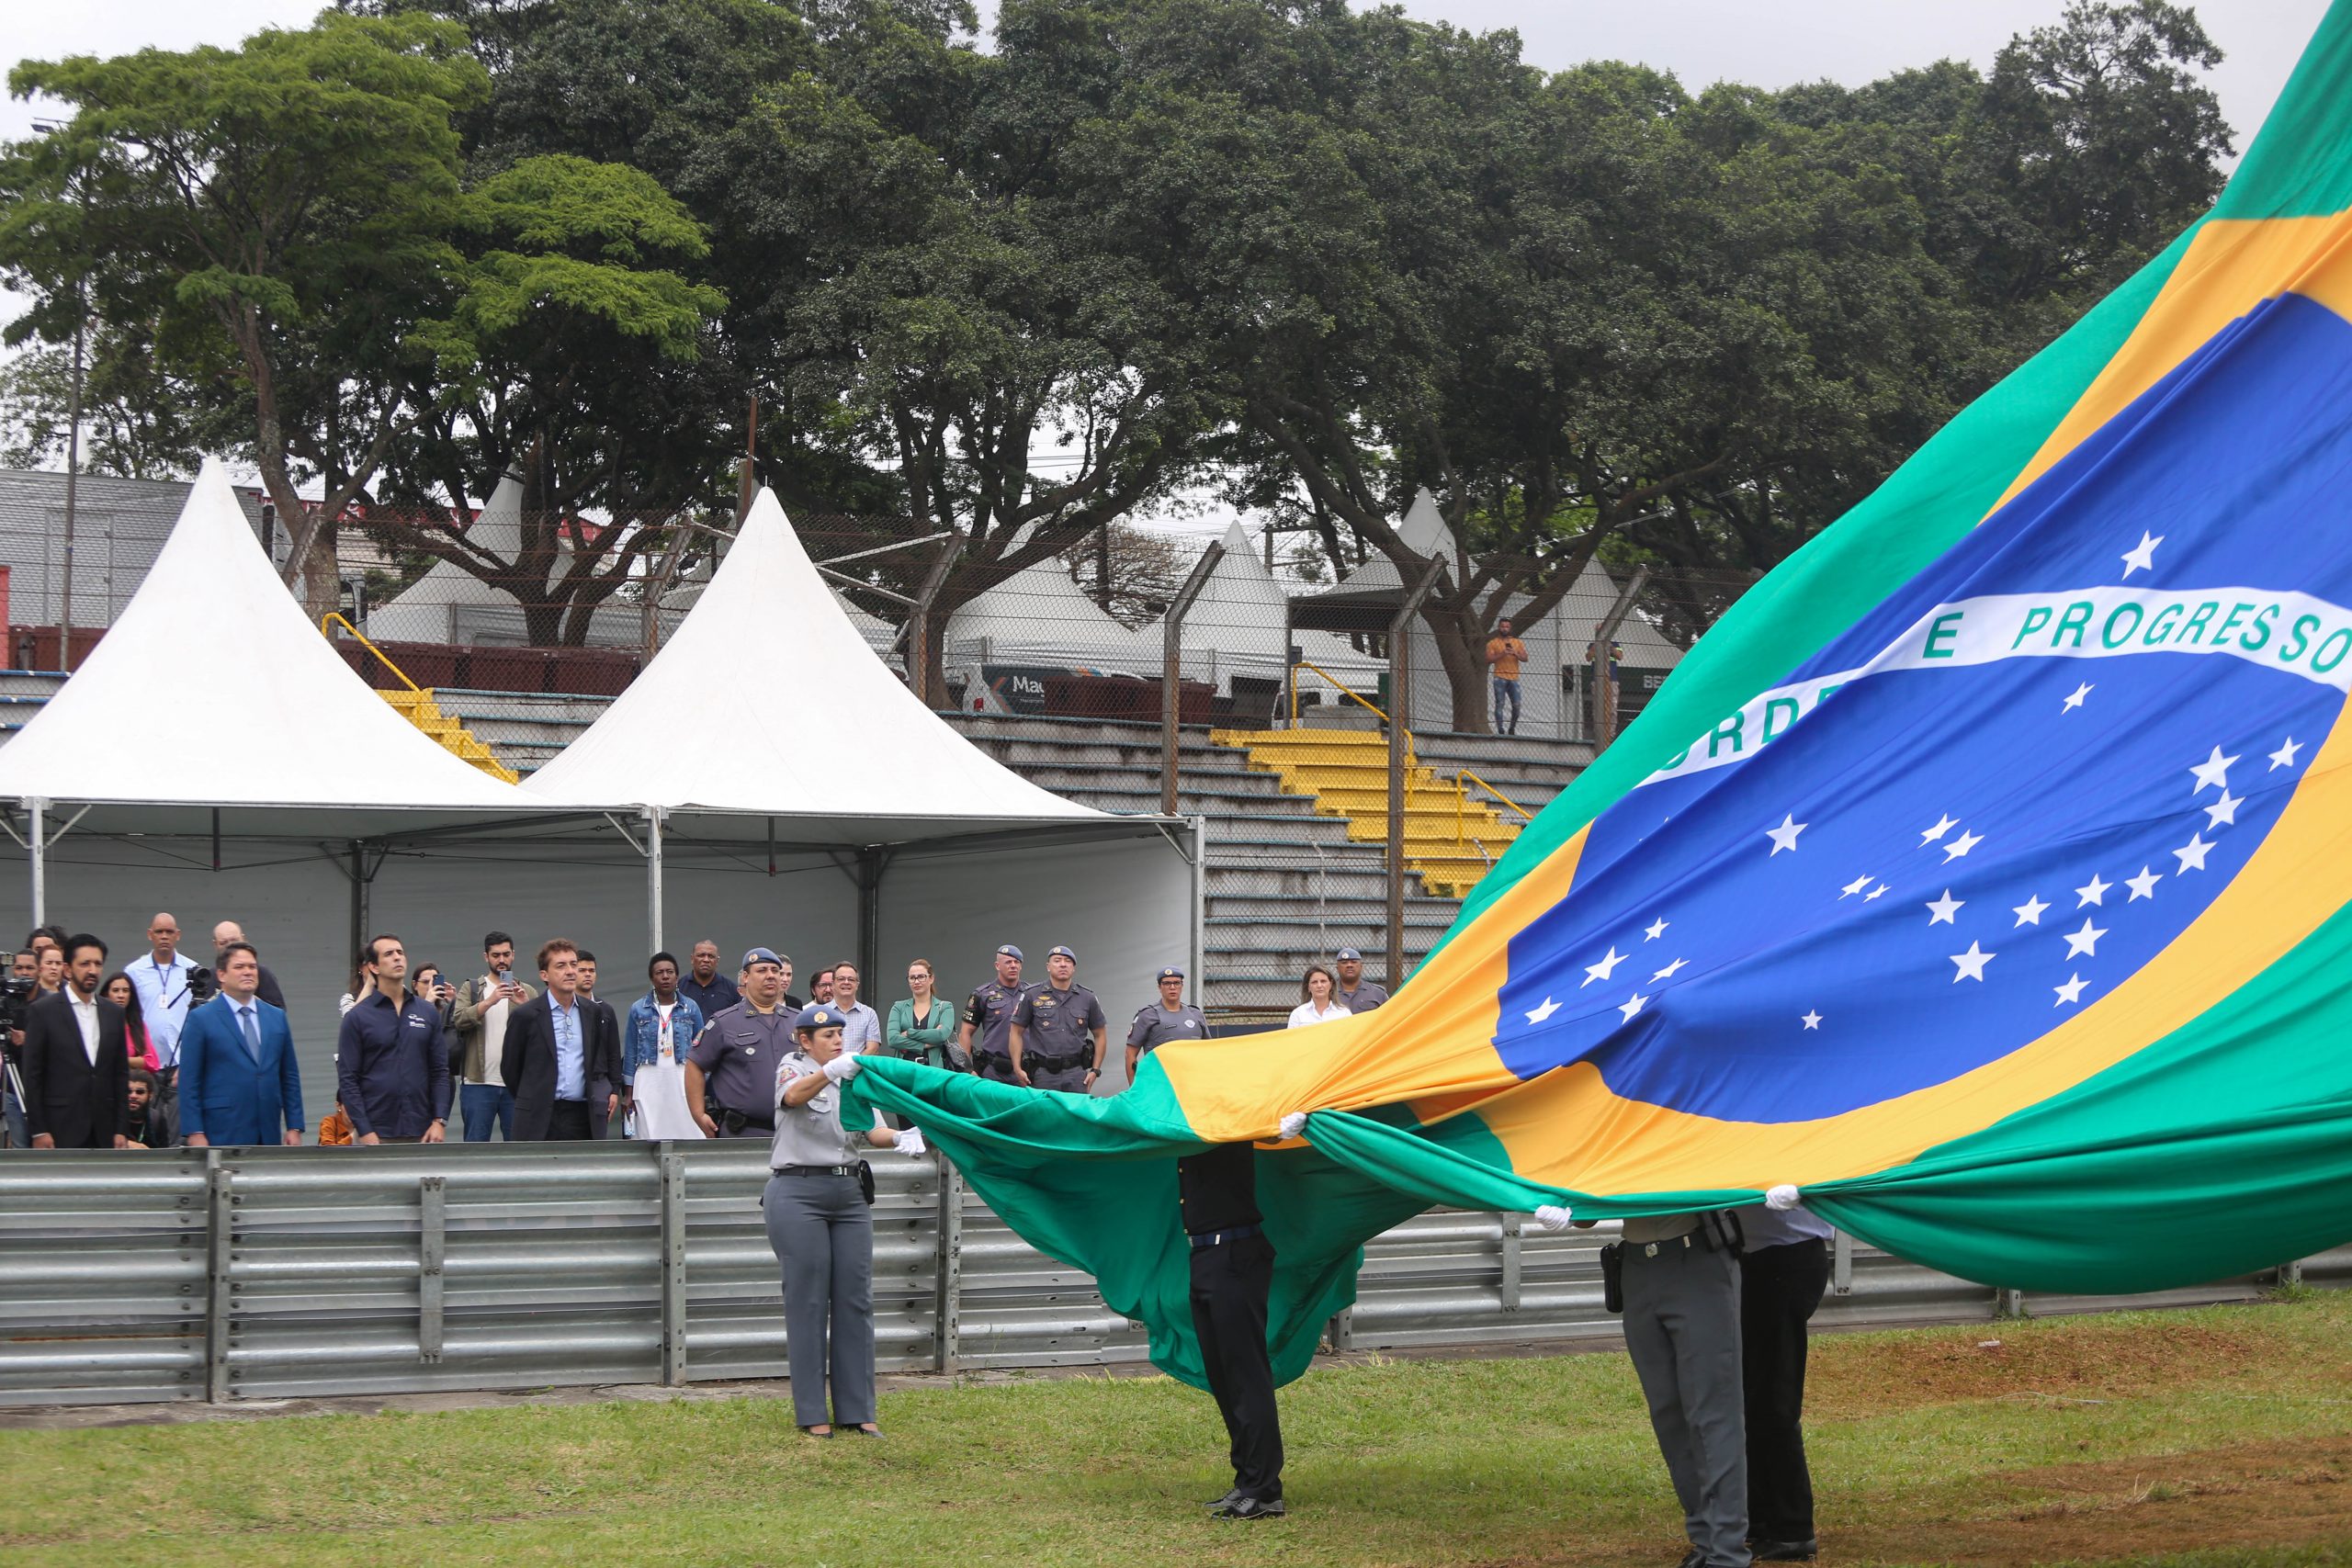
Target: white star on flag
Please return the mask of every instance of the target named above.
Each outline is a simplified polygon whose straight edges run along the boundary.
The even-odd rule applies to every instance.
[[[1924,907],[1931,912],[1930,924],[1942,923],[1953,923],[1953,917],[1959,909],[1964,907],[1965,901],[1954,899],[1947,887],[1939,900],[1928,903]]]
[[[1947,864],[1952,860],[1965,856],[1984,840],[1984,836],[1964,832],[1944,847]]]
[[[2087,983],[2077,975],[2070,974],[2069,982],[2054,987],[2057,999],[2053,1006],[2077,1004],[2081,994]]]
[[[2133,571],[2139,570],[2153,570],[2153,552],[2165,540],[2164,536],[2153,536],[2144,531],[2140,544],[2121,557],[2124,566],[2123,578],[2127,580]]]
[[[2105,892],[2110,889],[2113,885],[2106,883],[2095,873],[2090,883],[2075,890],[2078,896],[2078,908],[2102,905]]]
[[[2201,839],[2201,835],[2193,834],[2189,843],[2172,852],[2179,861],[2179,871],[2184,872],[2190,869],[2204,870],[2207,854],[2215,844]]]
[[[2199,782],[2194,793],[2200,794],[2205,787],[2218,787],[2226,795],[2228,791],[2226,775],[2228,768],[2240,759],[2235,755],[2224,757],[2218,745],[2213,747],[2208,760],[2189,770]]]
[[[1619,1009],[1623,1021],[1630,1021],[1631,1018],[1640,1011],[1650,998],[1637,993],[1631,997],[1629,1000]]]
[[[1923,845],[1936,840],[1951,828],[1958,825],[1956,819],[1952,818],[1947,814],[1939,814],[1939,820],[1928,829],[1922,831],[1921,837]]]
[[[2024,905],[2014,907],[2013,911],[2017,915],[2016,926],[2021,927],[2029,924],[2039,925],[2041,918],[2052,906],[2039,899],[2038,896],[2030,896],[2029,901]]]
[[[1645,929],[1645,940],[1654,941],[1659,938],[1668,928],[1668,922],[1660,917],[1650,926]]]
[[[2145,864],[2137,876],[2126,879],[2125,886],[2131,889],[2130,902],[2145,898],[2152,898],[2155,885],[2162,879],[2162,874],[2154,874]]]
[[[1783,851],[1793,851],[1796,847],[1797,837],[1809,824],[1795,823],[1792,813],[1785,813],[1782,824],[1768,830],[1767,836],[1772,840],[1773,848],[1770,854],[1776,855]]]
[[[1865,896],[1865,902],[1874,901],[1890,890],[1886,884],[1880,884]]]
[[[2068,958],[2086,955],[2096,956],[2096,944],[2107,932],[2106,929],[2096,928],[2091,919],[2087,918],[2079,931],[2064,934],[2068,946]]]
[[[1842,888],[1840,894],[1841,898],[1861,892],[1871,885],[1872,878],[1870,874],[1865,874]]]
[[[1624,955],[1619,953],[1611,944],[1603,959],[1585,969],[1587,978],[1581,985],[1589,985],[1597,980],[1607,980],[1617,965],[1623,962]]]
[[[1688,959],[1679,957],[1670,964],[1653,974],[1653,981],[1664,980],[1672,976],[1687,964]]]
[[[1817,1030],[1823,1017],[1815,1010],[1809,1010],[1808,1013],[1802,1016],[1800,1021],[1807,1031]]]
[[[2091,691],[2095,689],[2092,683],[2083,682],[2066,697],[2062,706],[2062,713],[2083,707],[2085,700]]]
[[[2209,816],[2209,826],[2234,825],[2234,813],[2236,808],[2245,803],[2244,797],[2238,797],[2229,794],[2225,786],[2223,795],[2220,800],[2203,808]]]
[[[1542,1004],[1526,1013],[1527,1021],[1532,1024],[1541,1024],[1559,1010],[1561,1005],[1547,994]]]
[[[1953,984],[1963,978],[1969,978],[1983,982],[1984,966],[1997,954],[1983,951],[1980,944],[1973,941],[1967,953],[1949,955],[1957,967]]]
[[[2303,748],[2290,736],[2278,750],[2267,754],[2271,771],[2283,767],[2294,766],[2297,753]]]

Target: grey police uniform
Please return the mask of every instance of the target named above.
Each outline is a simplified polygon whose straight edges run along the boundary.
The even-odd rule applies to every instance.
[[[1361,980],[1355,990],[1349,991],[1334,988],[1334,998],[1352,1015],[1377,1009],[1390,998],[1385,988],[1368,980]]]
[[[708,1021],[687,1055],[704,1073],[707,1090],[722,1109],[721,1135],[753,1137],[772,1136],[777,1066],[793,1046],[790,1009],[761,1014],[745,1002],[723,1010]]]
[[[1688,1213],[1626,1220],[1623,1255],[1623,1331],[1628,1352],[1645,1393],[1655,1434],[1685,1517],[1686,1534],[1698,1562],[1709,1568],[1745,1568],[1749,1562],[1738,1258],[1724,1241],[1720,1218]]]
[[[1162,1043],[1206,1039],[1210,1033],[1205,1017],[1197,1007],[1188,1004],[1170,1011],[1156,1002],[1139,1010],[1130,1028],[1125,1044],[1147,1055]]]
[[[784,1053],[773,1076],[771,1177],[762,1199],[766,1233],[782,1269],[788,1368],[797,1424],[854,1426],[876,1420],[875,1331],[872,1295],[873,1223],[856,1170],[865,1140],[845,1134],[840,1117],[842,1089],[831,1082],[798,1108],[783,1106],[783,1092],[794,1080],[823,1070],[813,1058],[796,1048]]]
[[[1107,1020],[1094,993],[1075,982],[1068,991],[1057,991],[1048,983],[1032,987],[1025,994],[1012,1021],[1023,1031],[1023,1066],[1034,1087],[1079,1093],[1089,1092],[1086,1075],[1094,1066],[1093,1029],[1107,1028]]]
[[[1007,986],[993,978],[970,993],[964,1013],[964,1021],[974,1025],[973,1067],[981,1077],[1002,1082],[1014,1082],[1010,1058],[1010,1031],[1027,987],[1020,986]]]

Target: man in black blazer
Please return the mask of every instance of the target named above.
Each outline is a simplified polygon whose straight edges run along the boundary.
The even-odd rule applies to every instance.
[[[67,967],[65,989],[34,1002],[27,1014],[22,1061],[28,1125],[34,1148],[123,1148],[129,1146],[128,1056],[123,1010],[96,995],[107,952],[104,943],[87,933],[67,937],[63,946]]]
[[[545,989],[541,995],[513,1009],[508,1019],[501,1066],[501,1078],[515,1096],[514,1141],[603,1140],[618,1100],[620,1047],[617,1021],[612,1010],[578,991],[578,948],[568,940],[555,939],[543,944],[537,957]]]

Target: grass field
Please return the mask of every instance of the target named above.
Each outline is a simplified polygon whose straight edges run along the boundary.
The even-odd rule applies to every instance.
[[[1318,1369],[1283,1393],[1291,1518],[1250,1526],[1206,1520],[1199,1504],[1225,1489],[1221,1434],[1208,1400],[1164,1378],[1046,1377],[906,1390],[885,1395],[883,1443],[803,1439],[780,1399],[605,1404],[0,1433],[0,1559],[10,1564],[648,1562],[971,1568],[976,1564],[1673,1564],[1681,1552],[1678,1520],[1627,1362],[1618,1354],[1484,1361],[1378,1362]],[[2199,1310],[1817,1339],[1809,1408],[1825,1563],[2157,1562],[2193,1565],[2352,1563],[2352,1293]]]

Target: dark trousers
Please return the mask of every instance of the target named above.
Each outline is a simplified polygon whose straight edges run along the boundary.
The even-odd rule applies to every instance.
[[[584,1100],[553,1100],[546,1137],[548,1141],[589,1141],[593,1135],[588,1103]]]
[[[1274,1251],[1262,1235],[1191,1250],[1190,1303],[1207,1381],[1227,1428],[1236,1491],[1266,1502],[1282,1497],[1283,1447],[1267,1339],[1268,1310]]]
[[[1797,1541],[1815,1538],[1814,1501],[1801,1427],[1807,1353],[1807,1325],[1825,1292],[1829,1273],[1828,1245],[1820,1239],[1809,1239],[1742,1255],[1740,1303],[1743,1377],[1751,1537],[1758,1541]]]

